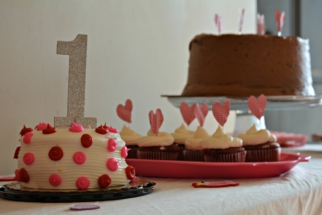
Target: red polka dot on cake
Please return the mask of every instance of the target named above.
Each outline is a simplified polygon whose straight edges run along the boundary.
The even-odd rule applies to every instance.
[[[83,190],[87,189],[89,187],[90,183],[89,179],[87,177],[81,176],[83,177],[79,177],[76,182],[76,185],[78,189]]]
[[[128,151],[131,149],[128,149],[125,145],[121,150],[121,155],[124,159],[125,158],[128,156]]]
[[[92,137],[88,134],[83,134],[81,138],[81,143],[84,148],[89,148],[92,144]]]
[[[21,182],[20,177],[20,175],[18,174],[20,174],[18,169],[16,169],[15,172],[15,179],[19,182]]]
[[[33,154],[29,152],[28,152],[24,154],[23,158],[23,162],[27,165],[31,165],[34,161],[35,159],[34,154]]]
[[[107,188],[111,183],[111,179],[107,174],[103,174],[105,175],[100,176],[98,180],[98,183],[101,188]]]
[[[64,154],[62,149],[58,146],[54,146],[56,147],[52,147],[49,152],[48,155],[51,160],[56,161],[60,160],[63,156],[63,154]]]
[[[75,154],[74,152],[73,159],[76,164],[83,164],[86,160],[86,155],[82,152],[76,152]]]
[[[106,125],[104,128],[101,124],[100,126],[95,129],[95,132],[99,134],[107,134],[109,132]]]
[[[108,138],[108,151],[110,152],[114,152],[116,150],[117,144],[116,140],[114,138],[110,138],[109,140]]]
[[[126,175],[129,180],[133,180],[136,176],[134,175],[136,174],[135,169],[133,166],[127,166],[125,170],[126,171]]]
[[[29,144],[33,135],[33,133],[31,132],[27,132],[23,137],[23,141],[25,144]]]
[[[49,179],[49,183],[53,186],[58,186],[60,185],[62,181],[61,177],[57,174],[54,174],[50,175]]]
[[[29,182],[30,178],[28,173],[27,172],[23,167],[22,169],[20,169],[19,173],[19,177],[21,181],[26,183]]]
[[[106,164],[107,168],[111,171],[116,171],[118,168],[118,161],[114,158],[109,158]]]

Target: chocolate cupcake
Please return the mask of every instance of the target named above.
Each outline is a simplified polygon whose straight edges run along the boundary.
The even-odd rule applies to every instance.
[[[239,138],[232,137],[224,133],[221,126],[218,126],[218,127],[215,133],[210,137],[203,139],[200,144],[203,149],[204,160],[208,162],[245,162],[246,156],[246,151],[242,146],[242,140]]]
[[[247,134],[239,134],[241,135],[237,136],[243,140],[243,146],[247,152],[246,158],[246,162],[264,162],[279,161],[281,149],[279,144],[276,141],[276,136],[270,133],[267,129],[263,129],[257,130],[255,124],[245,133]]]
[[[141,135],[132,130],[128,127],[125,125],[124,125],[120,133],[119,133],[121,137],[124,141],[126,143],[126,147],[129,149],[127,158],[137,158],[137,150],[138,146],[137,144],[137,140],[141,138]]]
[[[174,138],[174,144],[176,144],[180,149],[178,157],[178,160],[185,160],[184,156],[185,144],[185,140],[189,138],[192,138],[194,134],[194,131],[187,130],[183,123],[179,128],[175,129],[175,132],[171,134]]]
[[[186,139],[185,144],[185,148],[183,152],[184,156],[184,159],[187,161],[204,161],[204,157],[202,152],[202,148],[200,144],[201,141],[205,138],[209,137],[209,135],[207,131],[203,128],[199,126],[198,127],[193,137],[191,138]]]
[[[137,154],[139,159],[144,159],[165,160],[177,160],[180,148],[175,144],[174,143],[174,139],[172,135],[168,133],[164,132],[159,132],[157,136],[150,131],[149,131],[147,136],[141,137],[138,141],[138,147]]]

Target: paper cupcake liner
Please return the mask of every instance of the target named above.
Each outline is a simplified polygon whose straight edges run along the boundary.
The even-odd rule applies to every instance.
[[[178,156],[178,151],[146,151],[142,151],[138,150],[137,153],[139,159],[146,159],[163,160],[177,160]]]
[[[204,160],[207,162],[245,162],[246,156],[246,151],[239,151],[241,152],[228,153],[224,153],[208,154],[204,154]]]
[[[247,152],[246,158],[246,162],[263,162],[278,161],[280,156],[280,148],[276,148],[274,149],[269,149],[251,150],[246,150]]]
[[[185,160],[184,154],[185,146],[184,144],[180,144],[176,145],[179,147],[178,157],[177,160],[181,160],[181,161]]]
[[[131,149],[128,151],[128,155],[127,158],[135,159],[139,158],[137,156],[137,152],[138,146],[127,146],[127,148]]]
[[[185,160],[188,161],[204,161],[204,156],[202,152],[202,150],[191,150],[185,149],[183,152]]]

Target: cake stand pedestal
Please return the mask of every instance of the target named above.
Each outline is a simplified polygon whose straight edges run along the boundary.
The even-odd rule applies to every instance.
[[[257,128],[266,128],[264,116],[259,120],[253,115],[251,113],[248,108],[248,97],[227,97],[223,96],[219,97],[192,97],[174,96],[164,95],[161,97],[167,97],[168,101],[175,106],[179,108],[182,102],[186,102],[190,106],[196,103],[200,105],[207,103],[210,111],[214,102],[219,102],[223,104],[226,100],[230,101],[230,111],[236,111],[236,120],[235,122],[233,136],[237,136],[241,133],[245,133],[254,123]],[[267,100],[267,104],[266,111],[277,110],[292,110],[316,107],[322,106],[322,95],[318,95],[314,96],[266,96]]]

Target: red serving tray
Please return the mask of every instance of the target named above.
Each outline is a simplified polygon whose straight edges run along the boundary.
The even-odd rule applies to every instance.
[[[175,178],[226,178],[258,178],[279,176],[287,172],[300,162],[307,162],[310,160],[311,156],[298,153],[291,153],[281,152],[280,161],[276,162],[245,162],[241,163],[215,162],[198,162],[182,161],[160,160],[136,159],[126,159],[126,162],[130,165],[136,168],[136,176],[154,177]]]

